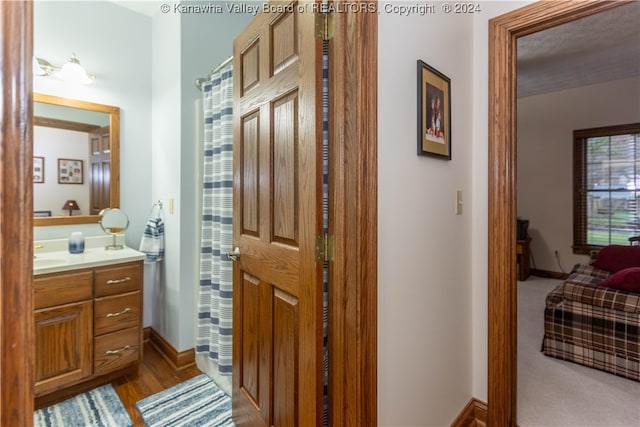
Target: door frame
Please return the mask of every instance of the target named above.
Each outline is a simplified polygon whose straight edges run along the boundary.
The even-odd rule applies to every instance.
[[[517,115],[516,83],[517,79],[517,38],[607,10],[628,3],[627,1],[603,1],[590,0],[581,2],[570,1],[538,2],[489,20],[489,136],[488,241],[488,426],[516,426],[517,388],[517,289],[513,285],[516,280],[516,189]]]
[[[329,41],[329,103],[330,107],[329,168],[329,233],[335,236],[334,258],[329,268],[329,425],[352,425],[377,426],[377,175],[377,151],[378,13],[334,13],[334,38]]]
[[[331,425],[377,425],[377,121],[377,15],[373,13],[335,13],[334,26],[336,36],[330,42],[332,88],[330,98],[332,109],[330,134],[333,147],[330,166],[330,232],[336,237],[335,258],[330,267],[331,311],[329,320],[330,336],[330,388]],[[0,80],[3,89],[0,102],[2,138],[0,144],[3,160],[0,166],[0,205],[13,207],[0,210],[0,337],[0,425],[31,425],[33,421],[33,305],[32,280],[33,234],[31,158],[32,154],[32,83],[31,62],[33,46],[33,2],[1,2],[0,7],[2,30]]]
[[[32,2],[0,2],[0,26],[2,33],[0,44],[0,113],[0,149],[2,159],[0,166],[0,247],[0,425],[30,426],[33,422],[34,346],[33,284],[32,132],[32,37],[33,33]]]

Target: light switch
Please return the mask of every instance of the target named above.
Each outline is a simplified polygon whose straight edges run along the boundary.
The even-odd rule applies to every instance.
[[[457,188],[456,193],[456,198],[455,211],[456,215],[461,215],[462,213],[463,204],[462,197],[462,190]]]

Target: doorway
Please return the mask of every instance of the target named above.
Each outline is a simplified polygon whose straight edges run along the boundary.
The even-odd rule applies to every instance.
[[[331,139],[340,142],[330,156],[333,166],[329,174],[334,183],[330,189],[330,229],[335,237],[334,258],[329,271],[331,302],[335,308],[329,316],[331,334],[328,345],[333,358],[330,365],[329,406],[332,410],[329,422],[333,425],[375,425],[377,410],[377,337],[377,149],[377,14],[346,12],[334,16],[334,37],[330,42],[331,79],[336,83],[329,98],[333,105]],[[0,334],[3,343],[0,359],[0,369],[4,373],[0,382],[0,425],[31,425],[33,417],[32,360],[33,337],[32,268],[32,214],[31,197],[25,197],[25,188],[31,188],[31,110],[32,6],[31,2],[1,2],[0,7],[0,21],[4,23],[0,45],[3,62],[0,77],[4,90],[0,102],[2,134],[1,148],[3,155],[0,185],[2,206],[13,206],[0,212],[2,267],[0,275]]]
[[[517,349],[516,288],[512,285],[516,279],[516,160],[516,58],[516,41],[520,37],[603,11],[627,2],[540,2],[514,11],[491,20],[489,27],[489,185],[488,216],[491,220],[488,237],[489,245],[488,310],[489,314],[488,331],[488,425],[503,426],[516,426],[517,386]]]

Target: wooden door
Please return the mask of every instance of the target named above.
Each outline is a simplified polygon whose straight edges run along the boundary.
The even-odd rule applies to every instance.
[[[321,109],[317,106],[321,99],[321,43],[314,35],[314,18],[311,7],[295,2],[286,7],[280,1],[274,9],[259,14],[234,42],[234,243],[240,250],[239,260],[234,263],[233,342],[233,416],[238,426],[311,426],[320,424],[322,400],[322,262],[315,261],[315,238],[321,231]]]
[[[102,209],[110,207],[110,175],[111,161],[110,138],[109,126],[95,130],[89,133],[90,165],[89,179],[90,181],[90,215],[98,215]]]

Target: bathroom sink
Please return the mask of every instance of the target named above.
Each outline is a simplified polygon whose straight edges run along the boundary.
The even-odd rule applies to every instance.
[[[65,263],[68,261],[62,258],[55,258],[41,257],[43,258],[36,257],[33,261],[33,265],[34,269],[49,267],[66,264]]]

